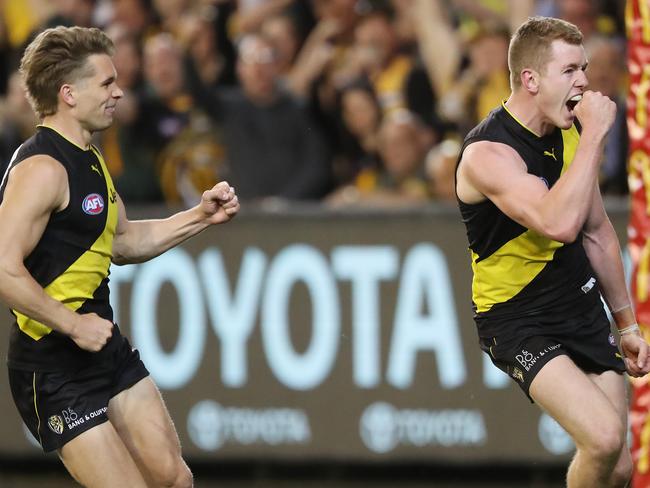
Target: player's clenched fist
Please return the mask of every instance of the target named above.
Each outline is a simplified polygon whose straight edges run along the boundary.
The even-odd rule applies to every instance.
[[[234,188],[224,181],[218,183],[212,188],[203,193],[201,202],[199,205],[210,224],[216,224],[226,222],[235,216],[240,209],[240,205]]]
[[[113,332],[113,323],[100,317],[94,313],[88,314],[79,314],[69,335],[74,342],[82,349],[92,352],[98,352],[105,346],[111,337]]]

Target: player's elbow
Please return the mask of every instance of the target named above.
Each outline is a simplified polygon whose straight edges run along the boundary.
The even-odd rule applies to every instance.
[[[144,256],[138,256],[116,252],[114,251],[113,255],[111,260],[113,264],[120,266],[123,265],[133,264],[137,264],[143,262],[147,260]]]
[[[564,244],[569,244],[575,242],[577,238],[578,234],[579,233],[575,233],[572,232],[568,233],[559,234],[555,237],[551,239],[555,240]]]
[[[132,259],[130,259],[127,250],[117,242],[114,241],[113,245],[112,256],[111,260],[113,264],[118,265],[123,265],[132,263]]]
[[[120,266],[122,265],[129,264],[128,260],[122,256],[114,253],[111,260],[113,264]]]
[[[581,226],[575,225],[565,224],[567,225],[559,225],[549,226],[543,233],[545,236],[551,239],[562,243],[567,244],[574,242],[578,237],[581,230]]]
[[[10,279],[14,279],[20,277],[24,271],[24,267],[21,262],[17,261],[17,259],[11,259],[5,256],[0,261],[0,283],[7,283]]]

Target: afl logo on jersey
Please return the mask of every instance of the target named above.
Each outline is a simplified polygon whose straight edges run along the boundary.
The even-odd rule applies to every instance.
[[[96,193],[93,193],[86,196],[83,201],[82,205],[82,209],[86,214],[91,215],[97,215],[101,213],[104,209],[105,205],[102,196]]]

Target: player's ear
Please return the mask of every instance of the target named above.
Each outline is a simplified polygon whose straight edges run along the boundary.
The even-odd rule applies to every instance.
[[[59,90],[59,95],[62,100],[68,105],[72,107],[76,106],[76,102],[74,94],[74,88],[69,84],[63,84]]]
[[[520,76],[522,87],[532,94],[536,94],[539,90],[539,74],[534,70],[528,68],[521,71]]]

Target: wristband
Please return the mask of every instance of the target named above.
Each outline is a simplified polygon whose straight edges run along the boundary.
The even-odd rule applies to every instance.
[[[627,304],[615,310],[611,310],[611,314],[615,314],[619,312],[628,308],[631,308],[631,304]]]
[[[640,329],[637,323],[634,323],[630,325],[623,328],[618,331],[621,336],[627,334],[635,332],[640,332]]]

